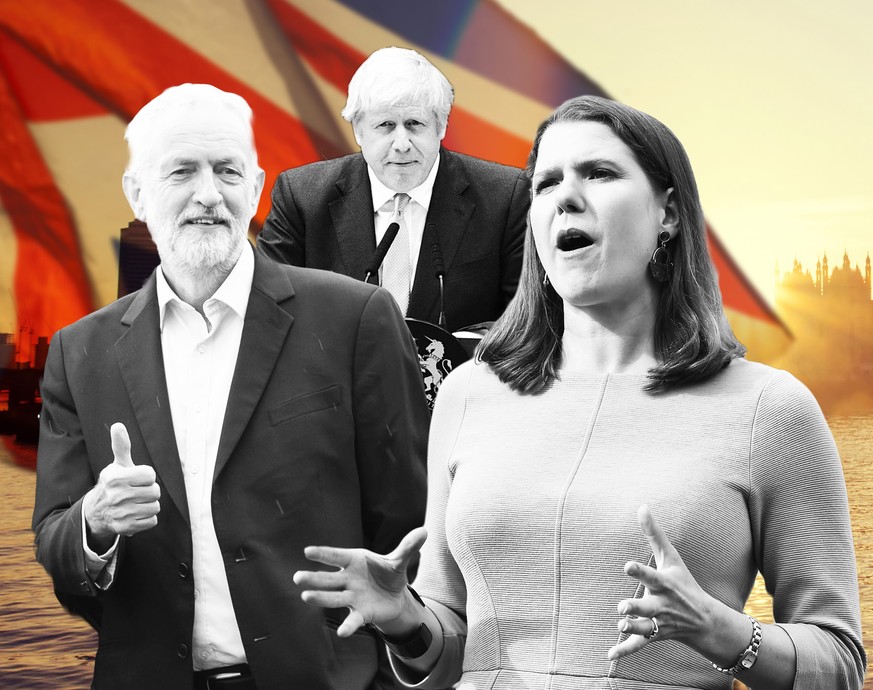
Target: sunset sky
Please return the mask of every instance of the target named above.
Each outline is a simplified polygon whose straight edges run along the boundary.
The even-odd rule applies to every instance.
[[[751,280],[769,300],[773,299],[774,267],[789,268],[794,258],[811,265],[826,250],[832,268],[841,263],[844,249],[862,268],[867,251],[873,250],[873,3],[857,0],[822,2],[799,0],[751,1],[679,0],[594,2],[570,0],[546,3],[523,0],[498,0],[616,99],[651,113],[669,125],[685,145],[695,169],[707,219]]]

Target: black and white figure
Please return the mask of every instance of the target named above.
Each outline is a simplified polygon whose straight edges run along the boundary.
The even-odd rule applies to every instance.
[[[334,633],[343,613],[306,607],[290,577],[305,564],[303,546],[317,540],[385,551],[423,520],[425,494],[424,447],[428,417],[417,360],[401,315],[386,290],[329,273],[279,265],[256,254],[245,236],[264,182],[251,138],[251,111],[243,99],[210,86],[187,84],[167,90],[141,109],[126,131],[132,157],[122,183],[135,216],[148,224],[162,261],[143,288],[59,331],[52,340],[45,371],[33,525],[37,557],[51,576],[60,602],[96,626],[99,636],[92,687],[109,689],[200,688],[268,689],[385,687],[384,653],[371,631],[338,641]]]
[[[526,687],[631,690],[729,690],[734,675],[751,687],[772,690],[860,690],[866,672],[852,534],[840,459],[822,413],[810,393],[792,375],[746,360],[724,317],[694,177],[686,153],[672,132],[653,117],[609,100],[583,96],[564,103],[538,129],[529,163],[533,194],[519,292],[477,350],[477,359],[453,370],[440,389],[429,437],[427,529],[412,530],[388,556],[321,545],[306,550],[311,561],[343,569],[333,573],[297,572],[309,604],[351,607],[340,637],[370,623],[386,637],[397,677],[410,687],[504,690]],[[775,624],[761,624],[742,612],[758,571],[772,594]],[[421,547],[421,562],[412,590],[396,575]]]
[[[348,101],[341,115],[351,123],[361,153],[287,170],[278,177],[272,192],[272,207],[257,241],[259,251],[280,262],[329,270],[363,280],[376,247],[396,215],[396,195],[409,196],[397,235],[381,269],[382,285],[402,283],[409,295],[398,300],[406,316],[439,324],[441,294],[430,247],[439,246],[443,263],[446,328],[451,331],[497,319],[517,289],[530,189],[524,171],[447,150],[442,147],[454,95],[450,83],[432,64],[415,51],[389,47],[373,53],[358,69],[349,84]]]

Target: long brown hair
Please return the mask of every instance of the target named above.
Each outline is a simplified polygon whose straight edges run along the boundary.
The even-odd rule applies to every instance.
[[[630,149],[656,191],[663,192],[672,187],[679,220],[679,231],[668,246],[673,267],[669,281],[658,285],[655,331],[655,349],[659,364],[648,371],[647,391],[664,391],[713,376],[735,358],[745,355],[745,347],[737,341],[724,315],[717,277],[707,249],[705,225],[695,178],[685,150],[672,132],[657,119],[623,104],[596,96],[583,96],[566,101],[539,126],[527,164],[527,174],[532,178],[543,133],[555,123],[592,121],[607,125]],[[488,364],[503,382],[521,393],[541,393],[556,379],[562,356],[561,340],[564,327],[563,302],[551,285],[543,285],[545,273],[536,251],[532,231],[528,222],[519,288],[513,300],[477,348],[476,359]]]

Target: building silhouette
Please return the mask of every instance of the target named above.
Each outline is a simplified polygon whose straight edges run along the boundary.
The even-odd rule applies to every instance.
[[[38,434],[38,423],[41,404],[39,388],[48,352],[49,340],[48,336],[38,336],[34,344],[31,331],[21,328],[17,342],[13,333],[0,333],[0,434],[10,434],[15,436],[16,440],[23,442],[35,442]]]
[[[796,337],[794,343],[777,365],[792,372],[811,388],[827,410],[873,409],[873,277],[869,252],[861,265],[853,262],[845,251],[841,263],[832,268],[826,253],[817,259],[814,268],[807,268],[795,258],[791,270],[781,274],[776,272],[776,309]]]
[[[777,267],[777,305],[798,295],[823,298],[822,303],[856,304],[860,307],[873,299],[873,278],[871,278],[871,260],[868,252],[863,273],[857,262],[853,268],[848,254],[844,252],[842,264],[829,273],[829,264],[826,252],[817,262],[814,274],[795,259],[792,270],[786,273],[780,278]]]
[[[140,289],[160,261],[156,247],[152,239],[146,224],[138,220],[134,220],[125,228],[121,228],[119,246],[119,271],[117,297],[121,297]]]

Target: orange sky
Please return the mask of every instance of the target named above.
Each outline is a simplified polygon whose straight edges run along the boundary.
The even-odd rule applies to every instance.
[[[545,4],[519,0],[497,0],[616,98],[661,118],[684,142],[695,169],[707,218],[750,279],[772,301],[775,263],[789,269],[795,256],[806,265],[826,250],[832,267],[841,263],[844,248],[860,265],[873,244],[873,3],[862,0],[838,0],[830,3],[792,0],[718,2],[714,0],[661,0],[657,2],[562,0]]]

